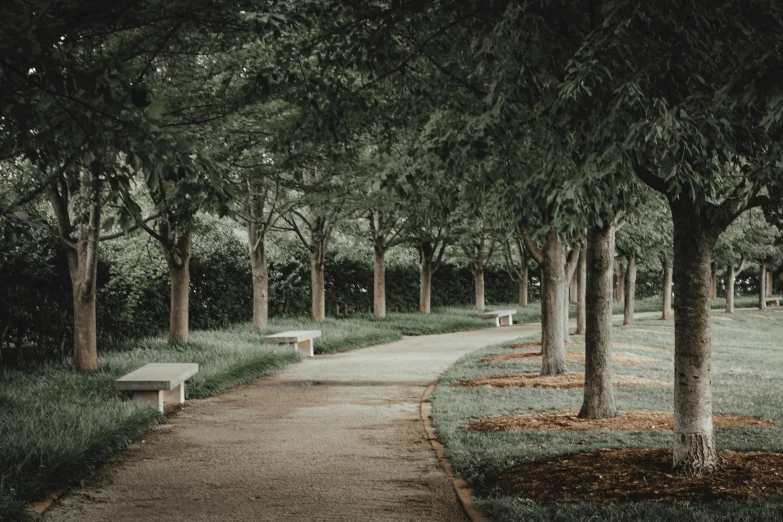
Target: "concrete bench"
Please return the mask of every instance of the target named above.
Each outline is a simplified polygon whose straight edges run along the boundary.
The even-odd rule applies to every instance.
[[[183,404],[185,399],[185,381],[198,372],[198,363],[150,363],[116,380],[115,385],[117,390],[131,391],[133,400],[156,404],[160,412],[164,412],[164,404]]]
[[[304,357],[313,357],[314,353],[313,340],[321,336],[321,330],[306,330],[302,331],[289,331],[267,336],[264,338],[266,342],[278,344],[285,344],[290,345]]]
[[[495,323],[497,327],[504,326],[510,326],[513,324],[513,320],[512,316],[516,313],[516,310],[499,310],[497,311],[488,312],[480,314],[480,317],[486,319],[495,319]]]
[[[776,307],[780,307],[780,297],[768,297],[764,299],[766,303]]]

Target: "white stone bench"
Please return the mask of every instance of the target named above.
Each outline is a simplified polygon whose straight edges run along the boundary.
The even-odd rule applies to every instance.
[[[776,307],[780,307],[780,297],[768,297],[764,299],[766,303]]]
[[[182,404],[185,399],[185,381],[198,372],[198,363],[150,363],[116,380],[115,385],[117,390],[132,391],[132,399],[157,405],[159,411],[164,412],[164,404]]]
[[[495,323],[497,327],[504,326],[511,326],[513,323],[513,316],[516,312],[516,310],[497,310],[499,311],[486,312],[481,314],[480,317],[486,319],[495,319]]]
[[[289,331],[267,336],[263,339],[267,342],[278,344],[285,344],[290,345],[304,357],[313,357],[314,353],[313,340],[321,336],[321,330],[305,330],[301,331]]]

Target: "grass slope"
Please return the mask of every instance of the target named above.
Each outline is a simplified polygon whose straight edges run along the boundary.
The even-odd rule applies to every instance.
[[[466,357],[443,375],[433,395],[433,419],[441,439],[447,445],[447,454],[456,473],[470,482],[480,481],[485,473],[534,459],[602,448],[670,448],[672,432],[573,431],[557,430],[548,431],[466,432],[468,420],[499,414],[523,414],[532,410],[579,409],[583,398],[583,389],[493,388],[489,387],[453,388],[450,383],[471,378],[540,370],[538,364],[527,362],[480,363],[479,359],[487,355],[509,352],[507,347],[499,346],[480,350]],[[728,320],[724,313],[716,313],[712,322],[714,413],[759,417],[783,426],[783,395],[778,368],[783,358],[779,341],[783,333],[783,312],[770,311],[763,314],[774,318],[766,319],[756,312],[741,313]],[[783,520],[783,499],[771,498],[741,503],[717,503],[699,506],[677,505],[643,505],[627,504],[604,506],[581,504],[542,505],[520,498],[499,497],[479,499],[480,505],[498,521],[526,520],[545,521],[609,520],[614,521],[647,520],[656,521],[673,520],[700,521]],[[615,373],[632,374],[671,382],[673,378],[673,324],[656,320],[638,321],[638,330],[615,327],[614,341],[664,349],[663,353],[623,347],[619,350],[660,358],[660,362],[644,366],[616,366]],[[719,449],[783,452],[783,427],[723,427],[716,430]],[[672,388],[615,388],[615,400],[620,409],[672,410],[673,392]],[[584,371],[583,364],[569,364],[569,371]],[[571,340],[583,340],[573,335]]]

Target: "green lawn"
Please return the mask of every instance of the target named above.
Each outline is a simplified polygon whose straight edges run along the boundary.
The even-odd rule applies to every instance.
[[[433,419],[441,441],[446,444],[448,457],[457,475],[477,486],[487,472],[509,468],[524,461],[603,448],[670,448],[672,435],[671,431],[527,431],[467,432],[468,420],[499,414],[519,414],[557,409],[579,409],[583,398],[583,389],[564,389],[469,387],[451,387],[453,382],[472,378],[540,370],[536,362],[478,362],[485,355],[509,352],[509,347],[498,346],[480,350],[466,357],[443,375],[433,395]],[[714,413],[759,417],[783,426],[783,387],[780,382],[783,353],[780,341],[783,336],[783,312],[769,311],[774,320],[758,317],[752,312],[738,314],[731,320],[713,319],[713,363]],[[565,521],[598,520],[627,521],[643,520],[732,521],[783,520],[783,500],[779,497],[741,503],[717,503],[705,505],[620,504],[605,506],[586,504],[541,505],[520,496],[481,498],[478,503],[497,521]],[[659,358],[660,362],[644,366],[616,366],[616,373],[637,375],[673,382],[673,324],[654,320],[637,321],[639,330],[615,328],[614,341],[665,349],[663,354],[623,347],[619,350]],[[720,427],[716,429],[719,449],[783,452],[783,427]],[[614,390],[618,408],[629,410],[641,409],[672,410],[673,395],[672,388],[619,387]],[[584,371],[584,365],[569,363],[569,371]],[[717,312],[716,317],[728,317]],[[583,340],[573,335],[572,340]]]
[[[188,344],[171,345],[162,337],[100,345],[100,371],[91,374],[74,372],[65,364],[48,364],[22,371],[0,370],[0,521],[24,520],[23,504],[45,497],[49,492],[77,483],[91,473],[107,459],[150,430],[153,425],[166,419],[153,407],[129,401],[127,394],[114,390],[113,381],[118,377],[149,362],[195,362],[200,364],[200,372],[187,382],[187,399],[209,397],[298,361],[298,355],[291,350],[264,344],[259,333],[246,323],[217,331],[194,331]],[[405,335],[430,334],[484,328],[492,325],[467,306],[458,309],[436,310],[428,317],[417,314],[391,314],[387,319],[378,320],[368,317],[329,318],[319,326],[306,319],[277,318],[270,320],[270,333],[293,329],[321,329],[324,335],[315,342],[316,353],[332,353],[396,340]]]

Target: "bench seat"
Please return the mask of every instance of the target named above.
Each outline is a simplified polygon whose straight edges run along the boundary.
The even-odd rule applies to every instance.
[[[480,317],[486,319],[495,319],[495,323],[497,327],[504,326],[509,326],[513,325],[513,316],[516,312],[516,310],[500,310],[496,311],[487,312],[480,314]]]
[[[773,304],[773,306],[778,307],[780,306],[780,297],[767,297],[766,299],[765,297],[765,302],[769,304]]]
[[[291,345],[303,357],[314,357],[314,348],[313,343],[314,339],[320,337],[322,333],[320,330],[304,330],[300,331],[289,331],[267,336],[263,339],[270,343]]]
[[[164,412],[164,404],[183,404],[185,399],[185,381],[198,372],[198,363],[150,363],[125,375],[115,381],[115,388],[119,390],[130,391],[134,400],[156,404],[160,412]]]

